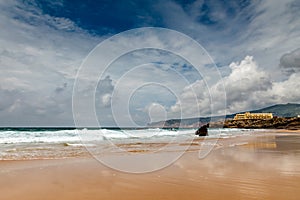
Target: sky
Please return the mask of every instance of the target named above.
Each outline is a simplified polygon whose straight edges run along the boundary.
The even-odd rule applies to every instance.
[[[300,0],[294,0],[131,0],[125,1],[85,0],[0,0],[0,126],[72,126],[76,125],[95,126],[94,116],[99,126],[143,126],[151,122],[173,118],[218,115],[240,112],[283,103],[300,103]],[[112,56],[117,52],[121,53],[116,57]],[[108,58],[117,58],[109,61]],[[196,49],[195,42],[199,45]]]

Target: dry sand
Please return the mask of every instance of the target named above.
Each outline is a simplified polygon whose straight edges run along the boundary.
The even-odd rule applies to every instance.
[[[0,161],[0,199],[4,200],[23,199],[21,200],[60,199],[70,200],[79,199],[151,199],[251,199],[300,199],[300,133],[290,133],[261,136],[252,138],[242,145],[224,147],[215,149],[205,159],[199,159],[197,150],[190,151],[170,166],[156,172],[140,174],[132,174],[116,171],[104,166],[94,159],[90,158],[78,159],[21,161]]]

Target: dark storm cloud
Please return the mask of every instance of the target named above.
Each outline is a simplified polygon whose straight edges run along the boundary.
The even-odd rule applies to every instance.
[[[300,72],[300,48],[297,49],[289,53],[284,54],[280,59],[280,66],[283,68],[284,72],[288,73],[289,74],[293,73]]]

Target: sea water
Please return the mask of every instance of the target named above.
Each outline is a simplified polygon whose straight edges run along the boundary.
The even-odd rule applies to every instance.
[[[16,160],[39,159],[56,159],[74,157],[83,157],[89,155],[88,150],[90,148],[98,149],[98,153],[104,150],[110,152],[110,146],[128,149],[137,152],[144,152],[148,150],[154,151],[168,143],[185,144],[190,144],[195,138],[199,138],[194,134],[197,129],[161,129],[157,128],[130,129],[124,129],[114,128],[110,129],[104,128],[94,128],[90,129],[86,128],[82,129],[68,128],[0,128],[0,160]],[[247,135],[253,133],[253,130],[247,129],[209,129],[209,135],[206,139],[221,139]]]

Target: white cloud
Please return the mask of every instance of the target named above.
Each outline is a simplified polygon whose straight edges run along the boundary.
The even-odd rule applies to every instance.
[[[292,74],[287,80],[286,80],[282,82],[275,82],[273,88],[273,89],[271,92],[270,97],[274,97],[277,103],[278,102],[287,103],[291,102],[298,103],[300,102],[300,94],[299,90],[300,86],[300,72]]]
[[[20,125],[33,125],[65,124],[72,125],[71,99],[73,80],[76,74],[77,69],[81,61],[89,51],[100,39],[91,36],[68,19],[53,17],[44,14],[37,7],[26,5],[21,1],[0,1],[0,7],[1,11],[0,16],[0,27],[2,27],[0,34],[0,88],[1,92],[5,97],[1,96],[1,102],[10,99],[11,105],[4,103],[1,105],[7,105],[7,109],[2,109],[0,113],[1,125],[17,126]],[[26,114],[26,117],[20,117]]]
[[[94,90],[91,85],[99,80],[100,74],[102,77],[109,76],[113,81],[113,92],[111,96],[113,115],[118,118],[118,126],[134,126],[135,119],[149,120],[149,116],[144,115],[148,113],[144,113],[140,112],[145,106],[151,103],[159,103],[167,109],[173,104],[183,88],[196,80],[201,79],[205,76],[207,82],[215,82],[219,74],[211,74],[216,70],[211,62],[210,58],[202,48],[196,45],[194,41],[189,38],[181,39],[184,37],[179,33],[162,29],[138,29],[117,36],[101,44],[90,54],[80,71],[76,86],[76,106],[80,107],[77,103],[82,105],[82,109],[87,105],[91,105],[94,103],[88,100],[93,98]],[[81,97],[86,88],[89,88],[88,97],[84,101]],[[198,71],[194,68],[185,59],[190,59],[200,70]],[[182,117],[177,113],[173,113],[167,118],[176,117]],[[109,63],[119,55],[123,55],[112,63]],[[102,110],[98,113],[106,116],[106,111]],[[91,106],[87,115],[91,115],[93,109]],[[82,119],[86,122],[87,116],[82,115]],[[97,90],[101,90],[102,88],[98,86]],[[142,50],[139,48],[148,48]],[[177,56],[176,53],[183,57]],[[103,86],[104,90],[107,87]],[[99,107],[100,110],[104,108]],[[81,109],[79,112],[83,113]]]
[[[183,89],[182,93],[175,104],[173,106],[172,105],[170,110],[172,114],[169,115],[173,116],[171,115],[179,113],[183,117],[196,117],[201,115],[205,115],[209,114],[210,110],[209,102],[210,100],[210,95],[206,84],[204,80],[199,80],[187,86]]]
[[[247,55],[253,55],[260,68],[268,73],[272,72],[274,80],[282,79],[282,74],[279,67],[279,60],[282,55],[297,48],[300,41],[300,19],[298,11],[300,7],[296,0],[288,0],[284,1],[278,0],[250,1],[248,6],[241,9],[240,4],[233,1],[222,4],[222,1],[212,1],[208,2],[200,0],[188,5],[183,6],[173,1],[164,1],[163,5],[158,8],[162,13],[163,19],[167,26],[191,36],[204,46],[208,52],[219,65],[227,65],[234,60],[241,60]],[[217,22],[216,24],[207,24],[199,23],[199,17],[204,15],[202,7],[205,3],[209,5],[209,17]],[[227,12],[228,6],[235,12]],[[227,67],[223,68],[226,72]]]
[[[240,62],[234,62],[230,64],[231,72],[228,76],[224,78],[208,89],[203,81],[197,81],[189,86],[185,87],[180,97],[181,100],[171,107],[171,112],[176,112],[181,111],[190,116],[197,116],[197,109],[201,111],[202,116],[210,115],[212,111],[210,106],[213,106],[215,113],[211,114],[216,115],[222,113],[222,102],[211,102],[210,98],[212,94],[216,96],[220,95],[220,86],[224,85],[225,87],[227,97],[225,102],[227,106],[226,113],[232,113],[259,108],[277,103],[300,102],[300,93],[296,91],[300,86],[300,73],[294,73],[286,81],[281,81],[273,82],[268,74],[260,69],[252,56],[247,56]]]
[[[272,83],[270,78],[267,73],[259,69],[257,65],[251,56],[246,56],[244,60],[239,63],[231,63],[229,66],[232,70],[231,74],[223,79],[227,95],[227,102],[242,101],[248,101],[249,97],[249,94],[254,93],[261,91],[266,91],[272,87]]]
[[[159,119],[161,114],[165,116],[162,110],[166,111],[168,118],[178,117],[181,112],[183,118],[209,114],[213,105],[215,114],[221,114],[224,106],[222,89],[224,85],[227,93],[227,112],[234,112],[255,108],[277,103],[290,102],[300,102],[300,96],[296,91],[299,86],[299,76],[298,63],[300,38],[299,15],[299,4],[294,0],[280,1],[252,1],[250,6],[246,10],[238,11],[236,16],[228,17],[222,7],[216,4],[212,5],[211,19],[222,22],[217,26],[211,26],[202,24],[197,21],[201,15],[201,6],[203,1],[199,0],[188,6],[184,7],[173,1],[164,1],[159,5],[155,6],[156,11],[162,12],[162,20],[167,26],[188,34],[204,45],[215,60],[223,65],[221,69],[224,76],[222,82],[213,76],[207,77],[202,77],[193,70],[183,67],[185,61],[175,56],[167,56],[162,51],[150,52],[133,52],[119,62],[113,64],[104,76],[109,75],[109,79],[97,90],[99,103],[104,108],[98,114],[99,118],[107,124],[112,123],[112,114],[109,106],[113,90],[118,104],[117,110],[122,110],[124,106],[128,104],[126,96],[128,91],[149,82],[154,82],[165,86],[177,95],[177,99],[165,88],[159,86],[138,91],[132,114],[136,119],[149,120]],[[0,125],[49,125],[72,124],[72,114],[71,103],[73,82],[78,68],[82,60],[96,44],[104,38],[92,36],[69,19],[51,16],[43,13],[39,8],[33,5],[26,5],[20,1],[0,1],[0,27],[5,27],[0,30],[0,116],[1,120]],[[166,38],[162,35],[155,35],[150,32],[142,37],[133,37],[131,41],[117,45],[122,49],[132,48],[136,45],[157,46],[168,48],[172,47],[184,55],[190,55],[193,60],[198,60],[203,65],[211,63],[206,55],[196,53],[190,44],[171,36]],[[82,115],[84,115],[85,98],[91,98],[90,94],[84,93],[99,78],[96,72],[104,61],[96,59],[90,71],[85,77],[86,84],[80,96],[83,100]],[[129,69],[143,64],[147,64],[127,76],[115,91],[115,85]],[[146,105],[152,105],[153,109],[147,110],[146,115],[140,112]],[[120,118],[128,118],[128,112],[118,112]],[[288,71],[287,76],[283,76],[278,64]],[[208,67],[204,67],[205,74],[213,74]],[[223,100],[211,102],[211,95]],[[54,2],[53,6],[63,6],[62,1]],[[104,53],[108,54],[116,49],[112,48],[107,48]],[[251,57],[245,55],[254,55],[255,61]],[[232,62],[232,60],[243,60],[240,62]]]

